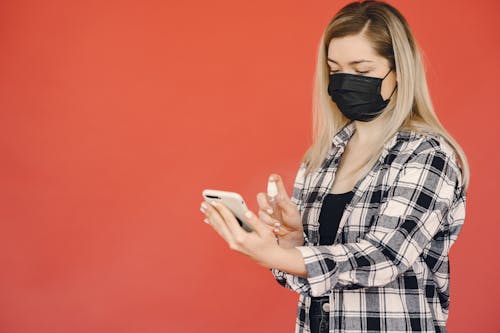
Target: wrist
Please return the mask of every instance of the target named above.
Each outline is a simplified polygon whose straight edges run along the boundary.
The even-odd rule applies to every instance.
[[[283,237],[279,237],[279,245],[284,248],[288,249],[293,248],[299,246],[303,246],[305,241],[304,236],[302,231],[300,232],[295,232]]]
[[[289,249],[281,248],[276,251],[276,257],[274,263],[271,268],[275,268],[281,271],[298,276],[303,277],[307,277],[307,272],[305,266],[304,260],[300,251],[294,247]]]
[[[304,235],[304,231],[302,230],[298,231],[297,232],[297,233],[295,241],[296,245],[294,246],[303,246],[305,242]]]
[[[301,231],[297,231],[292,234],[291,235],[289,243],[292,245],[291,247],[301,246],[304,245],[304,235],[302,229]]]
[[[267,260],[264,264],[265,267],[271,269],[279,267],[285,259],[286,257],[286,251],[285,253],[286,248],[282,245],[280,240],[280,245],[276,244],[273,247],[268,253]]]

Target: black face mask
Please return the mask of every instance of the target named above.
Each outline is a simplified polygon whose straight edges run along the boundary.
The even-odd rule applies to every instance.
[[[381,110],[386,107],[397,86],[397,83],[388,99],[384,101],[380,93],[381,91],[382,82],[392,70],[392,67],[389,72],[382,78],[369,77],[365,76],[345,73],[333,73],[329,77],[328,93],[341,111],[346,117],[352,120],[356,120],[366,122],[374,119],[382,113]]]

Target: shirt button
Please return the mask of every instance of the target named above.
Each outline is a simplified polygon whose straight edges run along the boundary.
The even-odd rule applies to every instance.
[[[328,312],[330,311],[330,304],[328,303],[324,303],[322,306],[323,311]]]
[[[317,201],[321,201],[322,200],[322,196],[320,194],[317,198]]]

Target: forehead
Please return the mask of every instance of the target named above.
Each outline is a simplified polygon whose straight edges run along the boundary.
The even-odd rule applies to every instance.
[[[382,57],[378,56],[367,38],[360,34],[354,35],[337,38],[333,38],[330,42],[328,48],[328,58],[333,60],[342,65],[358,59],[366,59],[376,61],[376,62],[381,61]]]

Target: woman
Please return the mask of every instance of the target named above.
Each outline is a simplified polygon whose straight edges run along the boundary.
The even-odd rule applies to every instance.
[[[448,251],[460,232],[465,216],[466,191],[469,180],[469,168],[463,150],[442,126],[433,110],[418,47],[405,19],[394,7],[379,1],[354,2],[341,9],[328,25],[322,36],[319,48],[314,90],[313,143],[304,156],[296,176],[292,194],[290,199],[280,177],[273,173],[268,180],[276,182],[279,193],[277,207],[274,212],[265,193],[258,193],[259,212],[257,216],[248,210],[248,221],[256,231],[247,234],[238,224],[231,212],[223,204],[201,205],[208,223],[227,241],[231,249],[241,252],[270,270],[281,285],[299,293],[295,332],[445,332],[449,306],[449,270]]]

